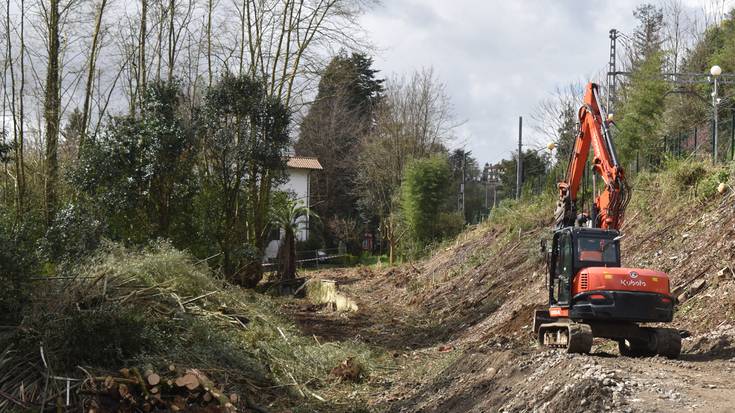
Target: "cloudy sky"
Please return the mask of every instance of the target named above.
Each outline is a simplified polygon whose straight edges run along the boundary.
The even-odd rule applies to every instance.
[[[602,74],[608,61],[609,31],[613,27],[630,34],[635,23],[632,12],[640,1],[632,0],[601,1],[545,0],[385,0],[362,18],[362,23],[376,46],[375,66],[386,76],[405,73],[424,67],[433,67],[451,97],[458,120],[465,121],[458,130],[455,147],[467,145],[481,164],[507,158],[517,144],[518,115],[524,116],[524,140],[537,146],[544,140],[532,128],[530,116],[536,105],[557,88],[574,81],[605,80],[593,78]],[[685,5],[693,10],[706,7],[710,0],[686,0]]]

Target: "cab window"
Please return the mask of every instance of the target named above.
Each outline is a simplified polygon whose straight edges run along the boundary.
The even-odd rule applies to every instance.
[[[554,296],[558,304],[563,304],[568,303],[570,292],[570,281],[573,274],[573,248],[570,234],[564,233],[559,237],[557,245],[555,268],[556,277],[554,287]]]
[[[608,264],[617,264],[617,245],[614,241],[610,239],[590,237],[579,237],[577,245],[577,254],[579,261],[586,262],[590,262]]]

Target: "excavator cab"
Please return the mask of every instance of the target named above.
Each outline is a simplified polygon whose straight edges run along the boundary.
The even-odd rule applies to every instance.
[[[554,231],[550,250],[547,255],[549,310],[536,310],[534,317],[534,329],[540,344],[553,347],[566,347],[568,352],[585,353],[590,351],[593,337],[607,338],[618,342],[621,353],[629,356],[652,355],[657,354],[673,358],[678,356],[681,346],[680,337],[675,329],[640,327],[639,322],[669,322],[673,315],[673,300],[669,291],[668,277],[664,273],[652,270],[621,268],[619,241],[622,237],[618,231],[583,227],[567,227]]]
[[[551,252],[547,257],[547,265],[549,281],[549,301],[552,306],[568,307],[573,296],[573,282],[577,274],[581,269],[589,267],[620,267],[620,254],[619,241],[622,237],[617,231],[596,229],[580,227],[569,227],[554,231]]]

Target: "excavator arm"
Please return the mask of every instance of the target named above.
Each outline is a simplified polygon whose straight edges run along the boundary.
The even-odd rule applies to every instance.
[[[630,199],[631,191],[625,180],[624,172],[618,161],[614,146],[608,129],[607,120],[599,101],[598,84],[590,83],[585,88],[584,103],[578,112],[580,127],[569,162],[565,179],[558,184],[559,196],[555,218],[556,227],[580,226],[587,220],[592,220],[592,227],[606,229],[619,229],[622,225],[625,209]],[[577,214],[577,202],[584,169],[592,146],[593,157],[591,162],[593,171],[600,176],[604,184],[604,190],[596,197],[590,214]]]

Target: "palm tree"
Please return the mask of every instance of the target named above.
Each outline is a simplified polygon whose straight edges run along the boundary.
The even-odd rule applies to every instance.
[[[279,252],[279,260],[281,264],[281,280],[285,281],[295,279],[296,271],[295,236],[300,224],[299,219],[303,217],[310,217],[318,219],[319,217],[311,211],[300,202],[290,198],[287,198],[281,202],[275,202],[272,207],[270,213],[270,223],[284,231],[284,239]]]

